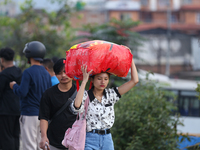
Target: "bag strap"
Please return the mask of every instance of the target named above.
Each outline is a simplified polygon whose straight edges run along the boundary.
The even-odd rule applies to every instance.
[[[85,101],[84,106],[85,114],[84,118],[86,118],[86,116],[88,108],[89,102],[90,98],[89,100],[89,94]],[[84,110],[81,114],[80,112],[80,117],[81,119],[84,113]],[[76,120],[77,119],[78,121],[79,114],[78,112]]]
[[[64,111],[66,107],[67,108],[69,105],[69,103],[70,105],[75,98],[77,93],[77,90],[75,90],[75,92],[73,94],[68,100],[65,104],[66,105],[64,105],[53,115],[52,119],[48,121],[48,124],[50,124],[54,118],[58,116],[62,111],[63,113],[63,109]]]
[[[84,106],[85,112],[85,116],[86,116],[88,108],[89,102],[90,98],[89,100],[89,94],[85,102]]]

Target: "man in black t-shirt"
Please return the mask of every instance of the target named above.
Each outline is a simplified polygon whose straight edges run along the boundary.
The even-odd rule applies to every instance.
[[[72,83],[72,79],[71,79],[65,74],[65,70],[63,62],[64,59],[59,59],[54,65],[53,69],[60,83],[56,85],[53,86],[45,91],[41,99],[40,105],[39,116],[41,133],[41,137],[40,148],[45,149],[45,143],[49,144],[50,149],[53,150],[61,150],[66,149],[61,143],[64,137],[65,133],[65,132],[68,128],[72,126],[72,125],[76,119],[76,115],[70,110],[70,106],[68,106],[65,110],[52,120],[52,121],[48,126],[48,121],[51,120],[54,115],[68,100],[73,94],[76,90],[76,86]]]
[[[5,47],[7,48],[2,48],[0,51],[0,62],[2,70],[0,73],[0,144],[2,149],[5,150],[18,150],[19,148],[19,141],[20,127],[19,123],[20,109],[20,102],[19,97],[14,94],[12,89],[10,88],[9,83],[12,81],[16,81],[19,85],[21,81],[22,72],[18,67],[14,66],[13,60],[15,52],[11,48]]]

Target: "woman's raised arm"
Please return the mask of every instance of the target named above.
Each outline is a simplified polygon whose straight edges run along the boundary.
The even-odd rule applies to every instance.
[[[83,74],[83,80],[80,87],[79,91],[77,93],[74,104],[75,107],[78,108],[80,107],[82,102],[83,96],[85,89],[85,87],[88,81],[89,77],[89,75],[92,71],[92,70],[88,72],[87,71],[87,66],[81,66],[81,70]]]
[[[137,70],[134,62],[132,58],[131,71],[131,80],[127,82],[120,86],[119,85],[118,91],[120,95],[122,95],[126,93],[127,92],[136,85],[139,81]]]

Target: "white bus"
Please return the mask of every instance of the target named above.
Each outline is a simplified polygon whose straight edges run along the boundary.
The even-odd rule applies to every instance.
[[[178,110],[181,116],[180,119],[183,122],[184,126],[178,126],[177,129],[182,133],[183,133],[200,137],[200,101],[197,96],[198,96],[198,94],[195,90],[197,87],[198,82],[200,85],[200,82],[195,81],[191,80],[174,79],[170,79],[169,77],[160,74],[154,73],[154,76],[153,74],[149,74],[148,79],[151,80],[158,82],[158,85],[162,87],[167,90],[169,90],[175,93],[177,97]],[[148,72],[147,72],[143,70],[139,70],[139,76],[141,79],[145,79]]]

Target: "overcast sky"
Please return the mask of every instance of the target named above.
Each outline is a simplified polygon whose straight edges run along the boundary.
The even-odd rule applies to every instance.
[[[60,6],[56,3],[53,4],[51,3],[47,0],[33,0],[33,1],[35,5],[33,5],[37,8],[43,8],[49,10],[47,11],[57,10],[59,7]],[[24,2],[26,0],[15,0],[17,4],[18,3],[19,4]]]
[[[46,9],[48,11],[55,11],[59,9],[60,7],[61,6],[57,3],[52,3],[48,2],[51,0],[33,0],[35,8],[44,9]],[[62,0],[65,1],[69,1],[71,5],[77,4],[75,3],[78,1],[86,2],[88,7],[94,8],[99,7],[99,3],[100,4],[106,0]],[[26,0],[12,0],[15,1],[19,6],[20,4],[21,3],[22,3]],[[20,10],[18,6],[17,11],[18,12],[20,12]]]

